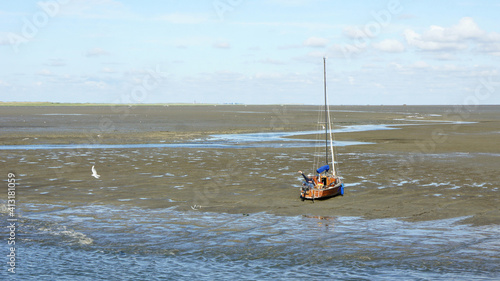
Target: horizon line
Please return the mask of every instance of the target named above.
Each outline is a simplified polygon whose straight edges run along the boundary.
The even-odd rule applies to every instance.
[[[84,102],[60,102],[38,101],[0,101],[0,106],[196,106],[211,105],[215,106],[220,105],[241,105],[269,106],[276,105],[283,106],[287,105],[304,106],[317,106],[322,104],[289,103],[271,103],[267,104],[251,103],[239,103],[235,102],[219,103],[192,103],[174,102],[170,103],[166,102],[150,103],[106,103]],[[329,104],[329,106],[499,106],[500,104]]]

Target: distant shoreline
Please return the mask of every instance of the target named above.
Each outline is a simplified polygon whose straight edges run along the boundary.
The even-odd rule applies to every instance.
[[[211,105],[233,105],[231,104],[205,104],[199,103],[201,104],[187,103],[150,103],[146,104],[146,103],[129,104],[107,103],[69,103],[47,102],[0,102],[0,106],[188,106]]]
[[[113,103],[75,103],[53,102],[0,102],[0,107],[13,106],[42,106],[47,107],[70,106],[82,107],[89,106],[101,106],[105,107],[110,106],[229,106],[233,105],[238,106],[275,106],[279,105],[288,106],[316,106],[316,104],[295,104],[293,103],[289,104],[285,103],[281,104],[254,104],[232,103],[135,103],[131,104]],[[339,107],[345,106],[368,107],[379,107],[383,106],[392,107],[418,106],[416,107],[424,106],[428,107],[441,106],[465,106],[458,104],[436,104],[428,105],[420,104],[422,105],[414,104],[378,104],[352,105],[344,104],[340,105],[336,104],[330,104],[330,106]],[[478,104],[474,106],[499,106],[500,104]]]

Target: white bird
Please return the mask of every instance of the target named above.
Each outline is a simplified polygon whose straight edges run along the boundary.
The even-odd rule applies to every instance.
[[[95,169],[93,165],[91,171],[92,169],[92,176],[96,178],[96,179],[100,177],[100,175],[98,175],[96,170]]]

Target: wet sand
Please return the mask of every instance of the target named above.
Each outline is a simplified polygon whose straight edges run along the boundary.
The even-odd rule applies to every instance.
[[[333,106],[332,112],[336,126],[389,124],[393,130],[337,133],[335,140],[360,141],[368,144],[336,147],[339,171],[346,185],[344,196],[313,202],[299,200],[300,179],[297,170],[313,171],[312,155],[316,148],[306,147],[186,148],[82,149],[40,150],[0,150],[2,171],[15,173],[20,182],[16,199],[27,208],[32,204],[47,204],[57,208],[70,205],[107,204],[129,204],[144,208],[162,208],[175,205],[179,210],[242,213],[265,212],[282,215],[343,216],[359,216],[372,219],[383,218],[400,218],[411,221],[466,217],[462,222],[476,225],[500,224],[498,178],[500,159],[500,106],[455,107],[451,106]],[[319,107],[296,105],[245,106],[241,105],[193,106],[116,106],[0,107],[1,145],[60,144],[182,143],[197,140],[202,142],[214,134],[316,130]],[[95,164],[101,179],[91,178],[90,167]]]

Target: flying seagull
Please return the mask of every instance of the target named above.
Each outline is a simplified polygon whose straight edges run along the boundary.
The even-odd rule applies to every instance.
[[[95,169],[93,165],[91,171],[92,169],[92,176],[96,178],[96,179],[100,177],[100,175],[98,175],[96,170]]]

